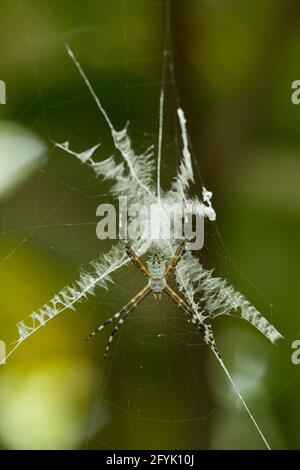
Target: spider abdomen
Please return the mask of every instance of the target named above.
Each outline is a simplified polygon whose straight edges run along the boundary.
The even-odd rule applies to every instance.
[[[164,290],[167,284],[166,285],[166,280],[164,277],[154,278],[151,277],[149,280],[149,286],[153,292],[158,293],[162,293]]]

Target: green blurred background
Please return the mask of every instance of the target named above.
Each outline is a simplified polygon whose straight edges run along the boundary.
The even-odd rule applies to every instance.
[[[254,328],[235,318],[215,319],[216,340],[226,364],[273,449],[299,448],[300,393],[300,367],[291,363],[291,343],[300,336],[298,297],[299,266],[300,148],[300,108],[291,103],[291,83],[300,77],[300,2],[290,0],[171,0],[169,44],[175,74],[167,72],[167,114],[163,151],[163,184],[166,189],[179,161],[173,150],[180,136],[175,125],[176,92],[186,113],[197,170],[197,183],[212,190],[219,223],[209,227],[200,257],[206,267],[215,267],[215,272],[231,281],[286,337],[278,347],[270,345]],[[158,140],[158,108],[166,27],[166,3],[162,0],[42,0],[2,0],[0,6],[0,79],[7,83],[7,105],[0,105],[0,168],[3,176],[11,164],[1,146],[2,139],[8,135],[17,148],[15,157],[21,159],[28,149],[22,140],[17,140],[21,126],[32,133],[27,139],[42,141],[48,148],[44,158],[17,174],[9,190],[0,191],[0,283],[1,339],[9,343],[17,339],[15,324],[50,299],[61,288],[75,278],[79,268],[109,249],[110,243],[95,239],[96,208],[100,202],[109,201],[109,184],[96,179],[79,162],[55,148],[52,142],[70,141],[73,149],[84,150],[102,141],[98,159],[105,159],[114,152],[109,130],[65,50],[64,42],[71,44],[115,126],[120,129],[130,119],[130,132],[137,152]],[[104,319],[124,305],[144,282],[132,266],[115,275],[116,284],[108,292],[100,290],[82,305],[55,318],[24,343],[0,370],[0,444],[2,448],[156,449],[263,448],[263,444],[214,357],[177,309],[166,298],[159,304],[149,297],[128,321],[112,347],[109,359],[103,364],[103,353],[108,331],[86,345],[84,337]]]

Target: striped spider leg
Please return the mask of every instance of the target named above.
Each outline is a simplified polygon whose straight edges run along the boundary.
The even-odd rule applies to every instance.
[[[175,269],[178,263],[181,259],[185,252],[186,240],[185,238],[178,246],[176,250],[174,255],[166,266],[163,274],[166,279]]]
[[[174,291],[168,285],[166,279],[175,269],[178,263],[183,255],[185,250],[186,240],[184,240],[177,248],[174,255],[168,263],[158,253],[154,253],[149,261],[147,261],[147,266],[144,262],[126,242],[125,246],[126,252],[133,263],[148,279],[148,284],[119,311],[114,315],[103,323],[86,338],[90,339],[103,329],[109,324],[117,320],[117,322],[109,338],[105,352],[104,359],[106,358],[111,344],[115,335],[119,330],[128,316],[149,293],[153,292],[155,298],[160,297],[162,293],[166,293],[185,313],[192,322],[203,335],[205,340],[215,351],[219,355],[215,345],[213,337],[210,331],[210,327],[202,322],[200,320],[188,303],[184,300]]]
[[[141,291],[122,309],[124,313],[123,317],[119,319],[110,336],[108,342],[107,346],[105,350],[104,358],[105,360],[107,356],[109,351],[110,346],[116,333],[117,333],[127,317],[128,317],[129,313],[133,311],[138,305],[151,291],[151,290],[148,285]]]
[[[202,326],[202,325],[201,321],[199,326],[198,323],[199,325],[199,320],[197,316],[196,316],[194,312],[185,300],[184,300],[171,288],[167,285],[165,289],[165,292],[176,304],[179,307],[186,313],[189,318],[190,321],[194,324],[204,333],[204,330]]]
[[[126,241],[125,245],[125,249],[127,254],[133,263],[143,274],[149,278],[151,275],[147,267],[143,261],[135,252]]]
[[[133,311],[138,305],[151,291],[150,287],[148,285],[144,288],[126,304],[123,308],[110,318],[103,323],[86,338],[88,340],[92,338],[109,324],[115,320],[119,319],[110,336],[108,342],[107,346],[105,350],[104,359],[106,359],[112,341],[116,333],[117,333],[127,317],[128,317],[129,313]]]
[[[170,296],[170,297],[177,305],[179,307],[184,311],[189,318],[189,322],[190,320],[202,334],[206,343],[214,350],[219,357],[221,357],[216,345],[211,329],[210,325],[208,325],[200,321],[200,320],[192,308],[188,305],[186,301],[181,298],[175,291],[168,286],[166,286],[165,290],[166,294]]]
[[[166,286],[164,292],[185,312],[189,319],[196,327],[200,331],[204,337],[205,342],[214,350],[219,357],[221,357],[214,340],[210,325],[203,323],[198,317],[194,311],[188,304],[185,300],[184,300],[172,289],[167,285]],[[174,255],[170,261],[167,265],[164,272],[164,276],[166,277],[174,271],[178,263],[181,259],[185,252],[186,240],[183,241],[177,248]]]
[[[129,303],[124,306],[121,310],[104,322],[85,339],[89,340],[90,339],[115,320],[119,319],[110,336],[108,342],[104,355],[104,359],[106,359],[111,344],[115,335],[123,324],[125,320],[128,316],[147,295],[152,291],[148,284],[146,287],[139,292],[136,296],[131,299]],[[125,249],[127,254],[133,263],[145,276],[150,277],[150,274],[145,264],[129,245],[128,243],[125,243]]]

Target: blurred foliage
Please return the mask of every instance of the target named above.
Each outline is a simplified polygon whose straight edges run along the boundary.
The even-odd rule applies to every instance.
[[[1,156],[0,167],[0,197],[12,191],[29,176],[45,163],[45,159],[46,149],[45,145],[34,136],[11,123],[3,122],[0,126],[0,152]]]
[[[227,365],[273,448],[299,448],[299,368],[291,364],[291,342],[300,335],[297,295],[299,252],[300,108],[291,104],[291,83],[300,76],[300,3],[295,0],[171,0],[171,44],[180,101],[185,109],[197,167],[207,187],[214,192],[214,204],[218,212],[218,226],[209,227],[201,260],[229,279],[287,338],[275,348],[246,323],[230,318],[215,320],[216,338]],[[7,83],[7,104],[0,107],[0,119],[20,124],[48,144],[48,159],[41,170],[26,175],[27,179],[14,193],[1,200],[0,282],[1,338],[8,342],[16,340],[15,324],[50,299],[57,290],[72,280],[80,268],[110,247],[95,238],[96,206],[108,198],[109,183],[94,179],[88,170],[53,146],[52,141],[71,141],[74,148],[84,150],[102,141],[97,157],[102,160],[113,152],[109,131],[66,53],[64,43],[68,42],[74,49],[116,127],[130,120],[130,131],[137,151],[157,141],[158,109],[165,30],[165,0],[107,0],[69,1],[1,0],[1,60],[0,79]],[[54,319],[23,344],[0,371],[0,439],[2,448],[260,448],[264,447],[244,411],[240,407],[221,369],[196,333],[165,298],[159,305],[151,297],[134,314],[115,343],[111,357],[103,364],[106,333],[87,345],[83,338],[104,318],[122,306],[144,282],[132,266],[118,274],[110,292],[99,291],[93,299]],[[175,90],[171,75],[167,82],[168,99],[163,158],[163,182],[165,187],[175,171],[178,158],[174,150],[179,135],[174,124]],[[7,156],[0,152],[0,165],[7,165]]]

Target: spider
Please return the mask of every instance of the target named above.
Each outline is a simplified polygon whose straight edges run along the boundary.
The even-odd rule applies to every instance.
[[[146,264],[144,262],[126,242],[125,245],[126,252],[133,263],[148,279],[148,284],[139,292],[119,311],[103,323],[86,338],[88,340],[93,337],[113,321],[119,319],[110,336],[108,342],[104,355],[104,359],[106,359],[112,342],[115,335],[119,330],[128,316],[146,297],[152,291],[155,299],[161,299],[162,293],[165,293],[181,308],[188,318],[204,336],[205,341],[209,343],[217,351],[213,339],[209,334],[208,325],[204,325],[200,320],[192,308],[168,285],[167,280],[169,276],[175,269],[185,251],[186,241],[185,239],[177,248],[174,255],[169,262],[162,258],[159,253],[155,252]]]

